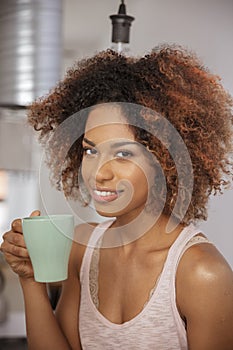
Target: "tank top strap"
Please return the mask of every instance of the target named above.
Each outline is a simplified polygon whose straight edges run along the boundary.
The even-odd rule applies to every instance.
[[[80,279],[82,282],[85,275],[87,276],[88,275],[84,272],[89,269],[92,256],[92,255],[94,248],[98,247],[98,243],[100,238],[104,233],[111,225],[115,220],[114,218],[113,218],[100,223],[95,227],[91,235],[86,247],[83,257],[80,270]]]
[[[191,224],[183,229],[171,247],[168,253],[166,261],[160,277],[156,291],[157,292],[156,299],[162,301],[170,305],[176,326],[180,333],[185,339],[185,326],[183,321],[180,316],[179,312],[177,308],[176,299],[176,273],[179,262],[184,252],[189,245],[190,240],[194,237],[200,233],[203,233],[200,228],[199,228],[193,224]],[[195,245],[197,242],[195,240]]]
[[[186,246],[191,239],[196,235],[203,232],[200,229],[193,224],[189,224],[191,225],[185,227],[181,232],[169,250],[166,261],[165,262],[163,270],[160,277],[160,281],[159,284],[160,286],[171,282],[175,279],[177,267],[179,262],[182,255],[185,250]]]
[[[183,254],[190,245],[192,245],[188,243],[192,240],[192,238],[201,233],[203,233],[202,230],[193,224],[190,224],[190,225],[186,227],[182,230],[180,234],[173,244],[169,251],[167,260],[167,264],[172,271],[176,271],[179,261]],[[193,244],[195,244],[199,243],[199,239],[198,241],[194,241]]]

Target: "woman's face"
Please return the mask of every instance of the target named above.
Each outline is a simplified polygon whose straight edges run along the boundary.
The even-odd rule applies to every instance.
[[[129,218],[126,220],[131,220],[137,216],[144,208],[147,201],[148,191],[154,180],[154,171],[145,149],[141,144],[135,141],[134,134],[127,125],[127,122],[119,107],[113,106],[100,105],[91,111],[88,117],[83,142],[83,147],[82,176],[85,184],[93,200],[96,209],[99,214],[103,216]]]

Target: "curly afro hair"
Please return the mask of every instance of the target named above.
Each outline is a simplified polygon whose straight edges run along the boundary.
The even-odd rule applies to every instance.
[[[39,133],[39,139],[46,149],[53,182],[58,189],[63,191],[67,197],[74,198],[80,193],[79,172],[83,155],[82,141],[87,115],[84,110],[101,103],[120,102],[136,104],[142,107],[135,116],[123,111],[135,135],[135,139],[147,148],[158,160],[166,178],[167,192],[164,213],[171,216],[177,197],[178,187],[177,162],[182,168],[183,156],[182,151],[177,160],[172,159],[168,146],[163,144],[154,136],[160,127],[156,115],[161,115],[174,126],[187,148],[191,159],[193,171],[193,189],[187,210],[182,222],[188,224],[196,220],[206,220],[209,195],[220,193],[231,184],[233,176],[232,143],[233,130],[232,132],[233,118],[232,111],[233,101],[229,93],[224,90],[218,77],[210,73],[193,53],[179,47],[164,45],[157,47],[143,57],[126,57],[111,50],[101,52],[90,58],[84,59],[76,63],[67,73],[64,79],[47,95],[32,103],[28,111],[28,121]],[[51,144],[50,138],[62,123],[77,112],[73,120],[74,130],[79,130],[79,136],[67,153],[65,161],[60,142]],[[183,206],[187,201],[187,192],[184,188],[183,197]],[[64,138],[63,147],[69,142]],[[134,119],[139,127],[133,127]],[[156,113],[148,113],[149,109]],[[151,132],[145,131],[149,128]]]

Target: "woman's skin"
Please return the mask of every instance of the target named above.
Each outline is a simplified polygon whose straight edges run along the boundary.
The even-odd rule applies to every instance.
[[[97,212],[105,216],[116,216],[116,220],[105,234],[107,236],[112,227],[120,231],[122,227],[136,218],[144,209],[155,172],[147,157],[140,152],[140,148],[119,109],[110,110],[101,106],[91,111],[87,121],[83,144],[84,152],[82,167],[82,176],[86,186],[92,195]],[[233,343],[233,277],[232,270],[223,257],[212,244],[201,243],[190,248],[185,252],[178,266],[176,281],[177,306],[182,318],[186,323],[189,350],[231,350]],[[54,316],[46,291],[46,284],[34,282],[33,271],[23,237],[21,219],[13,222],[11,230],[4,235],[4,241],[1,248],[9,265],[18,274],[24,294],[29,348],[34,350],[81,349],[78,332],[78,319],[80,290],[79,273],[85,246],[78,243],[80,235],[90,236],[94,225],[83,224],[77,227],[70,257],[68,279],[64,282],[61,296]],[[162,214],[157,221],[145,232],[143,225],[138,227],[141,235],[129,243],[100,250],[99,277],[99,311],[111,322],[121,324],[135,317],[142,309],[149,296],[149,292],[155,284],[165,262],[169,249],[179,235],[184,226],[180,224],[169,234],[165,233],[168,218]],[[116,124],[106,124],[111,112],[111,121]],[[37,210],[31,215],[40,215]]]

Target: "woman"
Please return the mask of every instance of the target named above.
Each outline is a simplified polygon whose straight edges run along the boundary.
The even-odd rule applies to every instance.
[[[207,218],[207,205],[210,194],[220,192],[232,181],[232,164],[228,155],[232,148],[232,99],[219,83],[217,78],[209,73],[193,55],[179,48],[159,47],[145,57],[139,58],[127,58],[112,51],[103,52],[77,64],[48,96],[35,102],[29,109],[29,123],[40,132],[40,138],[47,150],[48,160],[55,184],[67,197],[81,199],[86,206],[92,198],[97,213],[109,218],[102,224],[83,224],[76,228],[75,237],[70,258],[68,279],[63,283],[62,292],[55,315],[52,310],[44,284],[35,282],[32,268],[22,233],[21,219],[15,220],[10,231],[4,235],[4,241],[1,248],[9,265],[19,276],[25,300],[28,342],[30,349],[153,349],[230,350],[233,346],[232,326],[233,322],[233,275],[231,269],[221,254],[194,225],[196,221]],[[32,215],[40,215],[36,210]]]

